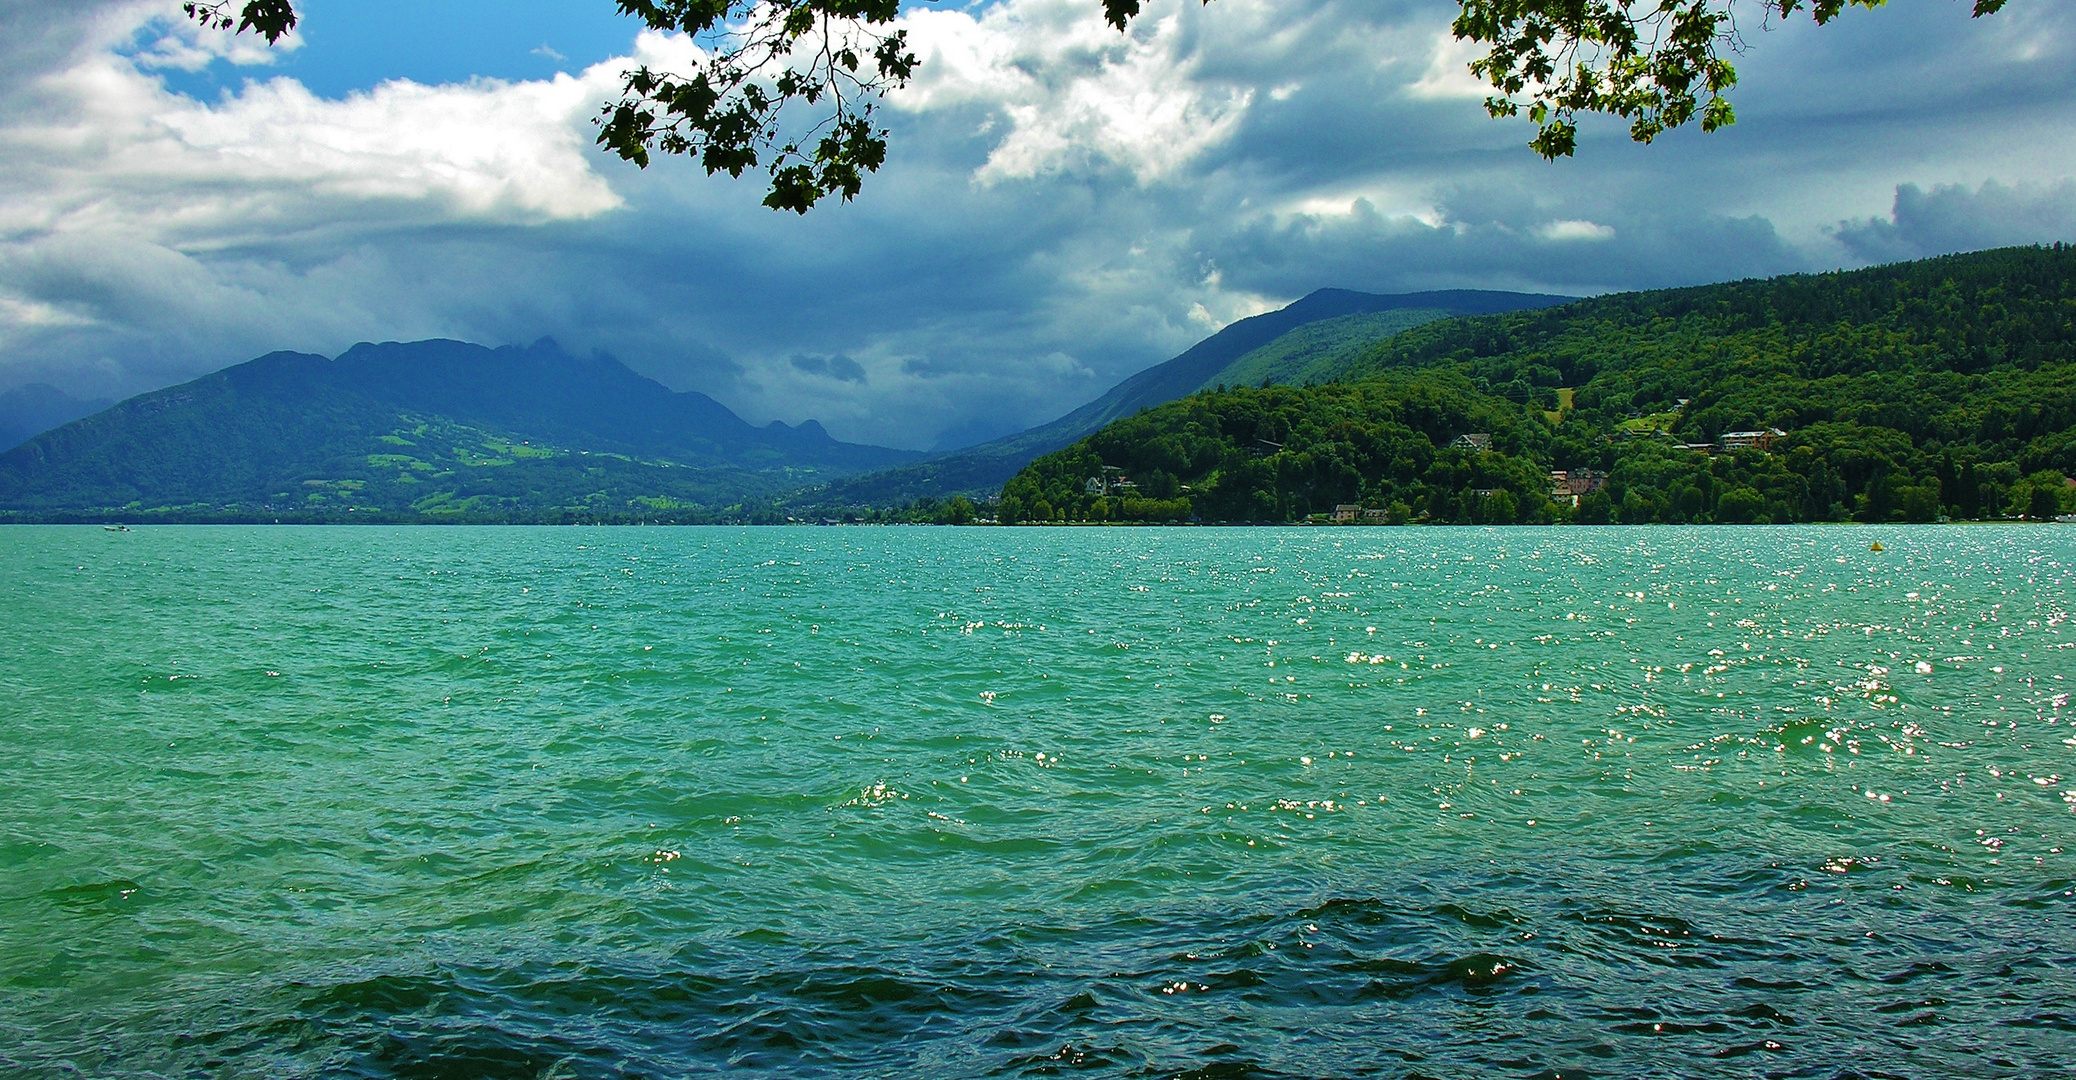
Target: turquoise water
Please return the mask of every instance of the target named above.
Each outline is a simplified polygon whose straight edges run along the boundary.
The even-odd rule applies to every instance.
[[[1672,529],[864,529],[6,528],[0,539],[0,1072],[10,1076],[676,1077],[736,1070],[802,1076],[2032,1076],[2069,1069],[2076,1020],[2076,797],[2074,528],[1933,527]]]

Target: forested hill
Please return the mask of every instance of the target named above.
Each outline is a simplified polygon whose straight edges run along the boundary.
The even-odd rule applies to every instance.
[[[1389,520],[1715,522],[2034,517],[2076,510],[2076,295],[2076,248],[2062,245],[1980,252],[1862,270],[1607,296],[1547,309],[1428,323],[1373,346],[1353,361],[1342,383],[1205,393],[1124,420],[1025,469],[1005,488],[1003,518],[1293,520],[1349,503],[1381,511]],[[1606,485],[1579,500],[1553,499],[1551,470],[1607,472]],[[1727,432],[1779,430],[1764,449],[1718,445]],[[1491,450],[1449,445],[1467,433],[1491,434]]]
[[[148,393],[47,432],[0,456],[0,521],[119,516],[161,520],[706,520],[740,516],[741,505],[802,484],[915,458],[912,452],[838,442],[815,423],[754,427],[705,394],[676,393],[605,356],[574,357],[550,342],[501,349],[440,340],[358,345],[336,358],[279,352],[170,388]]]

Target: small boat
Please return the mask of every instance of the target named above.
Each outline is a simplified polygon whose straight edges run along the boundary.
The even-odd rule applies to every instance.
[[[117,532],[128,532],[132,530],[126,525],[119,524],[117,525],[103,525],[104,531]]]
[[[2054,521],[2058,523],[2071,524],[2076,524],[2076,514],[2059,514],[2054,517]]]

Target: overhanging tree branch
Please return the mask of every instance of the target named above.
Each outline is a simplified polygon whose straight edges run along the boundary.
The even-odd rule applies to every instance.
[[[688,72],[663,72],[640,66],[625,76],[621,98],[600,111],[597,144],[644,168],[654,152],[695,157],[708,174],[765,168],[771,181],[764,205],[803,214],[830,194],[850,201],[886,160],[888,131],[872,119],[881,97],[906,85],[919,64],[902,30],[890,30],[901,0],[615,0],[619,11],[658,31],[684,33],[702,48],[705,59]],[[1727,94],[1738,78],[1726,55],[1743,51],[1733,8],[1754,2],[1764,22],[1806,9],[1819,26],[1837,17],[1848,4],[1873,9],[1887,0],[1460,0],[1453,35],[1489,48],[1469,69],[1493,89],[1484,106],[1493,118],[1526,115],[1539,126],[1529,146],[1549,160],[1575,153],[1578,115],[1596,113],[1629,119],[1631,139],[1644,143],[1698,118],[1705,132],[1735,123]],[[233,17],[234,0],[191,0],[182,6],[188,17],[211,29],[258,32],[273,44],[297,25],[292,0],[247,0]],[[1141,0],[1100,0],[1106,21],[1122,31],[1140,11]],[[1998,12],[2008,0],[1971,0],[1974,18]],[[794,104],[826,110],[810,114],[811,123],[786,122]]]
[[[185,14],[207,29],[228,30],[234,29],[240,33],[250,30],[260,33],[271,46],[296,27],[297,17],[290,0],[248,0],[235,18],[228,12],[235,0],[216,0],[212,2],[190,0],[182,5]]]
[[[1574,154],[1579,113],[1596,113],[1629,119],[1631,139],[1644,144],[1699,117],[1704,132],[1734,124],[1734,111],[1726,95],[1738,78],[1726,55],[1743,51],[1733,11],[1739,0],[1460,0],[1460,11],[1451,28],[1456,38],[1489,46],[1489,51],[1469,67],[1496,92],[1486,98],[1485,107],[1494,118],[1527,114],[1539,127],[1530,147],[1547,159]],[[1787,18],[1806,7],[1817,25],[1827,24],[1850,5],[1873,9],[1886,0],[1757,0],[1762,19]],[[1999,11],[2007,0],[1973,0],[1972,16],[1979,17]]]
[[[876,171],[885,161],[888,132],[872,122],[879,97],[906,84],[919,61],[907,48],[906,30],[885,31],[899,13],[899,0],[768,0],[747,3],[724,0],[617,0],[618,8],[656,30],[683,32],[706,50],[707,60],[687,73],[659,72],[643,66],[626,75],[622,100],[603,109],[597,143],[640,166],[649,164],[651,150],[696,157],[709,174],[725,171],[733,176],[762,165],[771,177],[765,206],[802,213],[832,193],[847,201],[861,190],[864,173]],[[784,110],[793,102],[827,108],[819,120],[803,128],[783,125]]]

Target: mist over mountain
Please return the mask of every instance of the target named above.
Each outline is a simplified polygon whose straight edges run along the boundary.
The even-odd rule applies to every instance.
[[[1315,291],[1281,309],[1233,322],[1170,360],[1126,378],[1103,395],[1046,424],[910,464],[841,481],[797,497],[799,504],[826,507],[897,504],[922,497],[994,490],[1034,458],[1069,445],[1120,418],[1220,385],[1255,385],[1334,379],[1368,347],[1403,331],[1438,319],[1543,308],[1575,299],[1556,295],[1477,290],[1453,290],[1384,295],[1329,288]]]
[[[0,393],[0,452],[10,449],[42,432],[108,407],[112,403],[104,399],[78,399],[48,384],[33,383]]]

